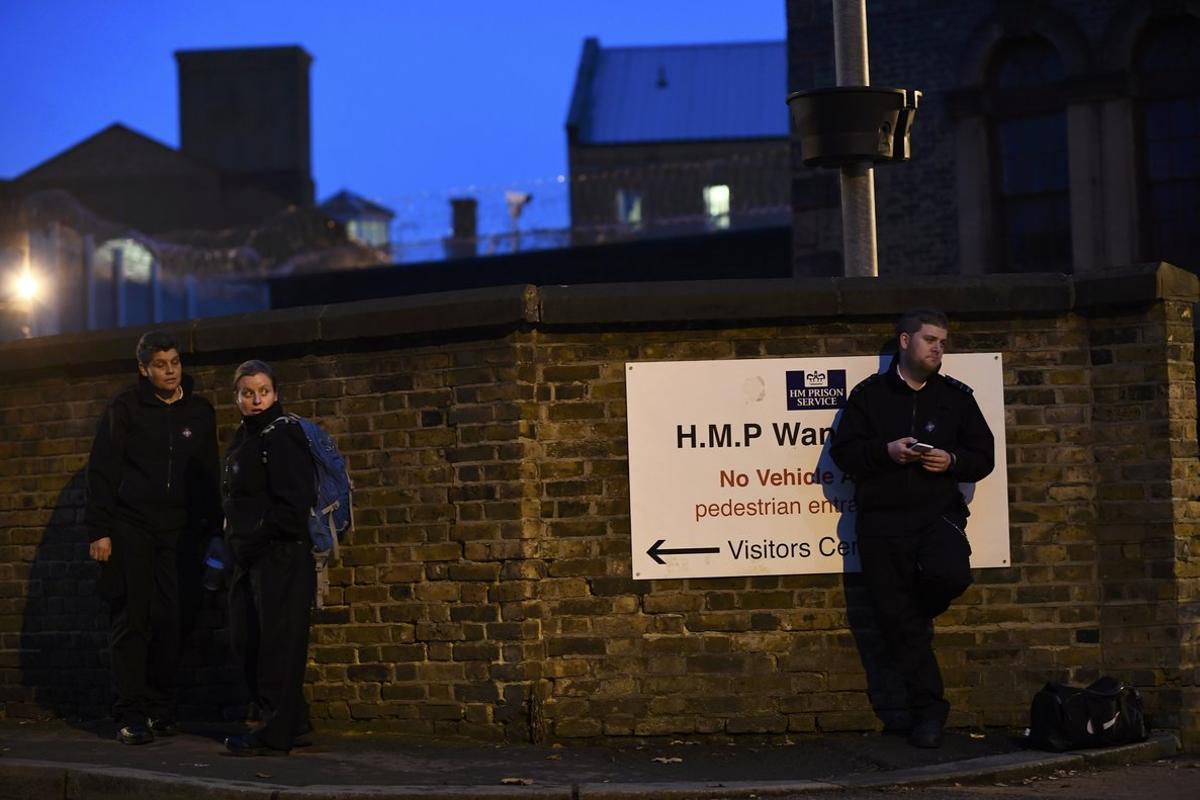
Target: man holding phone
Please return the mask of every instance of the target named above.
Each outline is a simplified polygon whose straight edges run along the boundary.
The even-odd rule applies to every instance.
[[[968,386],[939,372],[948,337],[948,319],[941,312],[923,309],[906,312],[896,324],[899,351],[886,372],[870,376],[852,389],[829,450],[834,462],[855,482],[856,530],[863,576],[876,608],[879,625],[890,654],[908,689],[912,726],[909,741],[915,747],[939,748],[949,709],[938,664],[932,648],[932,621],[971,585],[969,541],[966,534],[967,506],[958,484],[980,481],[994,468],[994,438]]]

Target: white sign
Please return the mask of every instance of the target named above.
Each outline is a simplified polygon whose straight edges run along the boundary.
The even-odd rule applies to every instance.
[[[642,579],[832,573],[859,570],[854,530],[854,487],[828,455],[837,409],[854,385],[890,364],[889,357],[805,358],[667,362],[634,362],[626,364],[633,578]],[[973,567],[1002,567],[1010,564],[1002,368],[1000,354],[946,354],[942,371],[970,386],[996,441],[995,470],[980,483],[961,485],[971,511],[968,527]]]

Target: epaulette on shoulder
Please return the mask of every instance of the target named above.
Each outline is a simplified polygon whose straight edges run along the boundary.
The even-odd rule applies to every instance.
[[[881,373],[873,373],[861,381],[851,390],[850,395],[851,396],[880,379],[884,375]]]
[[[942,377],[948,385],[957,389],[967,394],[973,394],[973,389],[968,385],[948,375],[943,375]]]

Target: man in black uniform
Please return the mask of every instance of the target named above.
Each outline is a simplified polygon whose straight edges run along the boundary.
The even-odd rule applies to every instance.
[[[939,372],[948,337],[948,321],[940,311],[918,310],[905,313],[897,323],[899,351],[886,373],[869,376],[852,390],[829,451],[836,464],[855,481],[857,547],[864,579],[875,604],[879,625],[892,657],[908,688],[912,725],[909,743],[917,747],[938,748],[949,709],[932,643],[932,620],[971,585],[970,546],[965,532],[968,510],[958,484],[981,481],[994,468],[994,438],[968,386]]]
[[[222,522],[218,478],[218,453],[213,406],[193,392],[193,379],[183,374],[176,340],[164,331],[151,331],[141,337],[136,350],[140,380],[113,399],[100,421],[87,465],[87,524],[91,542],[88,554],[102,565],[97,590],[109,602],[111,625],[111,660],[116,699],[113,710],[120,727],[117,739],[126,744],[143,744],[174,731],[176,675],[181,646],[179,556],[182,540],[198,535],[219,536]]]

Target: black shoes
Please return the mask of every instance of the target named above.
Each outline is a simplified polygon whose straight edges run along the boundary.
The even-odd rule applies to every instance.
[[[304,720],[292,741],[292,748],[298,748],[309,747],[313,745],[313,741],[311,735],[314,730],[310,720]]]
[[[937,720],[926,720],[917,723],[913,726],[908,739],[908,743],[915,747],[927,749],[935,749],[940,748],[943,738],[943,723]]]
[[[120,728],[117,735],[117,739],[120,743],[128,745],[140,745],[149,743],[153,741],[155,737],[150,728],[142,724],[132,724]]]
[[[177,731],[176,724],[174,720],[167,718],[152,718],[148,718],[148,729],[156,736],[173,736]]]
[[[228,752],[235,756],[286,756],[289,751],[270,747],[261,742],[252,734],[226,737],[224,744]]]

